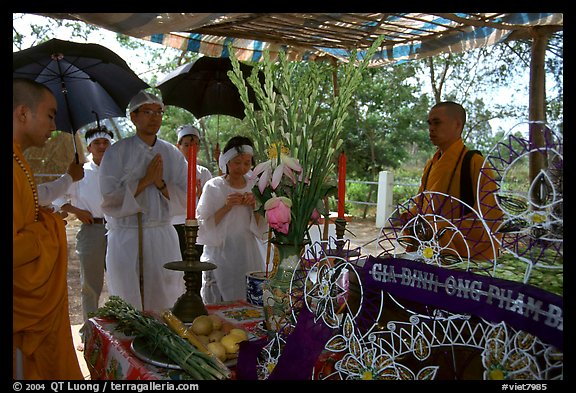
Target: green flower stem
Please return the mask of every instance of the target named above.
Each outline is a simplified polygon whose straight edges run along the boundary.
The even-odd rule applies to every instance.
[[[285,176],[276,190],[270,190],[270,185],[262,195],[256,187],[254,192],[262,207],[273,191],[278,196],[285,196],[292,200],[292,219],[287,236],[274,231],[278,240],[293,243],[302,242],[308,231],[310,218],[314,209],[321,206],[320,202],[334,186],[334,173],[336,157],[343,143],[344,131],[343,126],[354,98],[354,94],[361,81],[363,71],[383,40],[381,36],[376,40],[363,59],[357,60],[356,53],[352,53],[348,62],[339,65],[341,80],[338,96],[326,95],[323,88],[332,80],[332,72],[324,65],[313,62],[289,62],[284,52],[280,52],[276,60],[271,60],[269,52],[264,52],[262,62],[255,65],[249,78],[244,78],[233,48],[229,47],[233,69],[228,75],[237,88],[245,108],[246,117],[252,126],[257,157],[260,162],[268,160],[268,149],[275,144],[278,153],[276,165],[280,164],[281,147],[287,148],[290,156],[298,160],[303,169],[302,180],[293,185]],[[249,100],[247,82],[254,91],[261,110],[256,112]],[[264,74],[265,82],[263,87],[258,76],[259,71]],[[266,213],[261,207],[260,213]]]

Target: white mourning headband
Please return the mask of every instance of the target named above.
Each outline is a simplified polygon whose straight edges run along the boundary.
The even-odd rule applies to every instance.
[[[226,174],[226,166],[229,161],[235,157],[240,154],[249,154],[253,156],[253,150],[251,146],[247,145],[240,145],[242,146],[232,148],[220,155],[219,160],[219,166],[222,172],[222,173]]]
[[[113,140],[112,138],[108,133],[104,132],[97,132],[89,137],[86,141],[87,146],[91,144],[95,139],[99,139],[101,138],[108,139],[112,144]]]

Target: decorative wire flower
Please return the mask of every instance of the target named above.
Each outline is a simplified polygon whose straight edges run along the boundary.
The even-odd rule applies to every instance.
[[[438,367],[434,366],[425,367],[416,375],[407,367],[399,363],[379,345],[376,335],[370,335],[368,341],[364,341],[355,335],[355,330],[352,318],[347,314],[343,326],[342,334],[334,335],[326,345],[326,348],[335,352],[347,351],[344,355],[342,359],[336,362],[335,368],[345,379],[360,380],[416,380],[433,379],[436,374]]]
[[[498,202],[506,214],[505,219],[497,231],[501,233],[515,233],[519,235],[527,235],[533,238],[551,241],[561,241],[563,238],[563,219],[562,210],[563,200],[561,196],[557,194],[551,180],[546,172],[541,172],[534,180],[531,184],[528,194],[534,196],[528,199],[525,195],[515,194],[500,193],[496,195]]]
[[[545,123],[529,121],[518,124],[494,147],[488,157],[495,172],[495,180],[499,186],[495,198],[504,216],[502,221],[491,230],[499,236],[502,247],[519,259],[533,266],[537,265],[560,269],[563,264],[563,134],[554,130]],[[532,159],[537,157],[539,172],[529,177]],[[526,272],[526,280],[530,275],[530,271]]]
[[[326,345],[326,349],[336,352],[346,352],[343,358],[335,363],[335,369],[347,379],[379,379],[380,376],[395,371],[389,367],[393,362],[388,354],[377,356],[373,350],[367,355],[363,355],[364,349],[361,340],[355,333],[355,326],[350,315],[346,315],[342,329],[342,334],[337,334],[332,337]]]
[[[535,380],[539,379],[540,371],[537,363],[533,356],[529,353],[535,341],[535,337],[522,331],[518,332],[513,336],[509,337],[508,329],[504,323],[500,323],[493,328],[491,332],[486,335],[490,338],[487,338],[485,348],[482,353],[482,363],[485,369],[484,374],[484,380],[513,380],[522,379]]]
[[[346,375],[346,379],[359,380],[398,380],[400,376],[390,356],[386,354],[379,353],[378,348],[374,347],[372,348],[363,348],[362,352],[358,354],[346,353],[344,358],[335,364],[335,368]]]
[[[264,380],[268,379],[271,374],[276,366],[279,358],[282,352],[285,342],[280,335],[276,333],[273,339],[265,345],[260,353],[259,353],[257,361],[257,375],[259,380]]]
[[[440,266],[453,266],[464,262],[464,260],[454,248],[450,247],[457,236],[463,237],[456,227],[446,220],[439,216],[425,217],[419,214],[408,222],[404,228],[403,234],[397,238],[398,243],[405,248],[406,252],[415,255],[417,259],[429,264],[434,264]],[[434,225],[429,222],[429,219],[433,221]]]
[[[332,328],[338,327],[340,320],[337,315],[341,310],[336,308],[344,307],[346,299],[342,300],[348,292],[348,275],[349,269],[345,266],[348,263],[342,262],[336,266],[332,266],[329,261],[325,260],[314,266],[309,270],[307,279],[311,284],[307,283],[306,288],[305,300],[309,308],[313,309],[315,323],[318,319],[322,319],[326,325]]]

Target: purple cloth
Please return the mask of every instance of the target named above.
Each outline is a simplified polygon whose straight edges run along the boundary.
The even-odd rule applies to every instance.
[[[240,346],[236,368],[236,379],[241,380],[257,380],[256,364],[258,355],[262,349],[268,342],[268,338],[263,338],[256,341],[245,341],[240,343]]]
[[[326,343],[333,336],[334,330],[325,325],[322,321],[316,323],[312,314],[307,308],[303,308],[298,315],[297,323],[294,330],[286,339],[286,343],[275,367],[268,380],[311,380],[314,366]],[[258,354],[267,343],[268,339],[262,339],[257,341],[243,342],[240,346],[237,368],[237,380],[257,380],[256,365]]]

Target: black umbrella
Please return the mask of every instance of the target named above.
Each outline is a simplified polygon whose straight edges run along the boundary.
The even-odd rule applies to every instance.
[[[126,116],[126,108],[131,98],[141,90],[151,87],[136,75],[122,58],[112,51],[98,44],[88,44],[52,39],[39,45],[13,53],[13,78],[28,78],[47,85],[55,95],[58,105],[56,120],[57,129],[74,134],[81,127],[102,118],[122,117]]]
[[[179,67],[167,75],[157,86],[162,93],[163,103],[183,108],[191,112],[197,119],[209,115],[228,115],[241,119],[245,118],[244,107],[237,88],[229,78],[227,72],[233,69],[230,58],[215,58],[205,56]],[[240,62],[240,68],[245,79],[252,73],[252,66]],[[255,97],[253,89],[248,85],[249,100],[254,104],[255,109],[260,109]],[[264,84],[264,74],[260,72],[259,77],[262,84]]]

